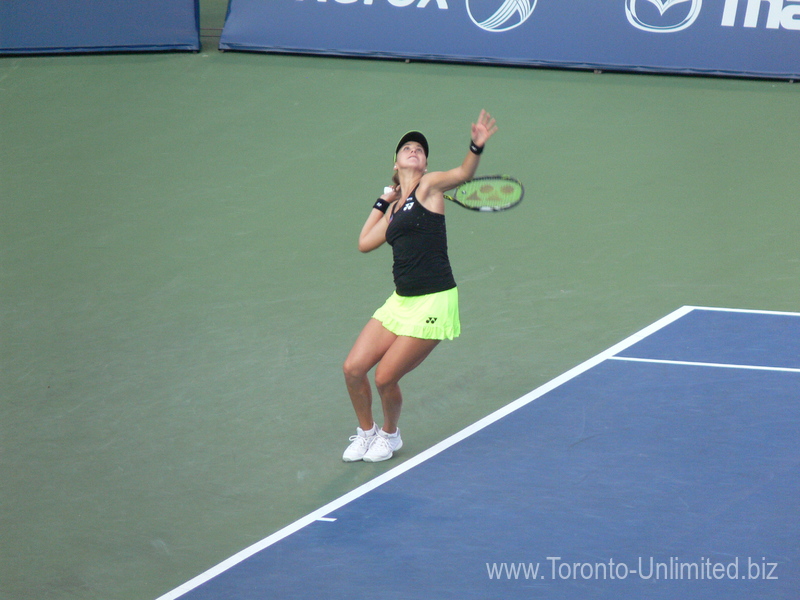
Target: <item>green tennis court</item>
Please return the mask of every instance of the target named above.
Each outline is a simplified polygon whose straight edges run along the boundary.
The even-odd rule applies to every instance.
[[[0,58],[0,483],[0,599],[151,599],[422,451],[685,304],[797,312],[800,254],[797,181],[800,87],[789,82],[619,74],[217,52],[214,34],[224,18],[224,2],[203,2],[204,49],[201,53]],[[465,133],[481,107],[491,111],[500,128],[484,154],[479,174],[508,173],[525,182],[526,199],[511,212],[483,215],[450,206],[447,214],[451,260],[460,291],[463,336],[442,346],[405,382],[404,449],[397,459],[384,464],[343,464],[340,456],[355,425],[340,366],[364,322],[392,290],[389,251],[360,255],[355,242],[365,214],[390,177],[397,137],[412,128],[424,131],[431,143],[430,168],[447,168],[461,161],[468,145]]]

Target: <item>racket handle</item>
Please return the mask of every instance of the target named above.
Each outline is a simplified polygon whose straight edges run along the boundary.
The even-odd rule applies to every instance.
[[[387,187],[384,187],[383,193],[386,194],[393,192],[394,188],[390,186],[385,186]]]

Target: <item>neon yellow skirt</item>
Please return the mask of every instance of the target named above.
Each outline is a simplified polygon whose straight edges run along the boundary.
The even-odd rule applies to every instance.
[[[393,293],[383,306],[374,313],[373,318],[381,322],[386,329],[399,336],[405,336],[426,339],[453,339],[460,335],[460,325],[458,305],[458,292],[456,287],[445,291],[426,295],[406,297]]]

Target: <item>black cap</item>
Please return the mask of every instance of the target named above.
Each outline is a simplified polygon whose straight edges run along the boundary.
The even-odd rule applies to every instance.
[[[411,141],[419,143],[423,148],[426,158],[428,157],[429,149],[427,140],[423,134],[418,131],[408,131],[400,140],[396,148],[395,157],[399,151],[407,142]]]

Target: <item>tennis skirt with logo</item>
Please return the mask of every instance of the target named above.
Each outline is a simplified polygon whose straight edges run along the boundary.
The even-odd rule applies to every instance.
[[[449,290],[420,296],[399,296],[395,291],[384,305],[374,313],[373,318],[381,322],[385,328],[397,335],[426,339],[451,340],[460,335],[460,325],[458,305],[458,290],[454,287]]]

